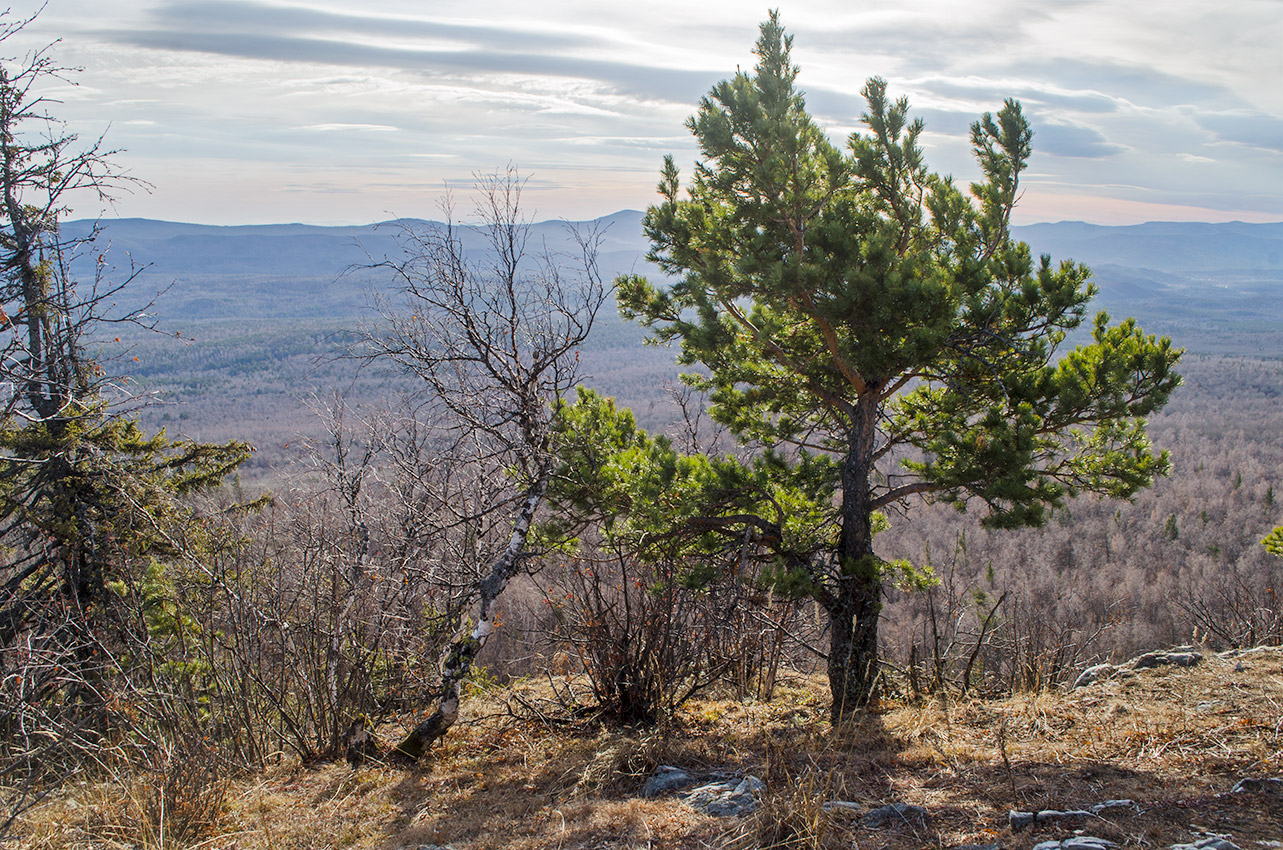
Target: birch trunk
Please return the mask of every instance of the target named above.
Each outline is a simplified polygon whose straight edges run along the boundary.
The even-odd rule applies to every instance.
[[[480,585],[478,599],[462,622],[460,631],[443,653],[441,682],[437,692],[437,703],[434,712],[410,732],[392,751],[394,756],[416,762],[434,742],[445,735],[458,718],[462,683],[494,628],[492,610],[493,604],[520,567],[534,515],[547,490],[552,468],[546,463],[527,492],[506,548],[493,564],[489,575]],[[476,625],[465,633],[469,620]]]

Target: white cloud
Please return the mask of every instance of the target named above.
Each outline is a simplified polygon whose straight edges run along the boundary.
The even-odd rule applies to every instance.
[[[371,132],[398,132],[400,128],[390,125],[374,124],[332,123],[307,125],[295,129],[325,132],[340,131]]]
[[[547,215],[582,218],[650,203],[661,154],[672,151],[687,170],[697,153],[682,124],[712,83],[752,64],[751,48],[763,10],[731,0],[654,0],[645,4],[601,4],[595,0],[433,0],[371,0],[360,9],[345,0],[56,0],[12,46],[24,50],[60,37],[59,60],[86,68],[79,87],[65,89],[55,110],[86,138],[111,125],[108,143],[128,149],[123,161],[157,191],[121,200],[119,214],[224,222],[240,221],[251,198],[255,217],[354,223],[397,214],[432,215],[438,186],[512,161],[539,178],[532,189]],[[796,37],[794,53],[809,106],[840,143],[864,110],[858,92],[867,75],[883,75],[895,94],[908,94],[926,120],[931,164],[964,180],[974,175],[965,133],[971,121],[1013,95],[1023,101],[1036,126],[1035,152],[1023,207],[1054,217],[1092,218],[1077,207],[1094,198],[1115,217],[1129,210],[1206,210],[1209,219],[1229,210],[1283,218],[1283,102],[1276,2],[1226,0],[1213,8],[1197,0],[1175,0],[1160,7],[1095,0],[912,1],[890,9],[833,0],[780,0],[781,16]],[[1075,216],[1056,216],[1055,205],[1072,195]],[[13,14],[34,11],[38,0],[20,0]]]

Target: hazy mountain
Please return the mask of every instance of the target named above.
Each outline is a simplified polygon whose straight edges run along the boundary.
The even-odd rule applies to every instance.
[[[174,336],[130,332],[117,324],[93,351],[108,367],[129,374],[141,391],[177,404],[149,408],[147,424],[206,439],[250,438],[261,450],[244,473],[250,478],[275,475],[282,463],[302,461],[300,434],[318,437],[319,420],[305,405],[311,394],[341,390],[357,401],[371,403],[414,385],[388,371],[341,357],[358,345],[360,326],[370,320],[370,289],[386,290],[393,284],[388,272],[370,269],[371,262],[400,256],[400,235],[429,222],[403,221],[356,227],[321,227],[293,224],[226,228],[125,218],[102,223],[100,240],[75,265],[82,280],[93,277],[101,253],[110,277],[125,274],[131,262],[145,266],[137,281],[122,294],[118,307],[137,306],[168,286],[153,306],[161,327]],[[1131,227],[1104,227],[1068,222],[1015,228],[1036,252],[1091,264],[1100,293],[1095,304],[1118,317],[1135,316],[1147,332],[1165,334],[1192,353],[1283,356],[1283,225],[1153,223]],[[602,311],[582,354],[589,383],[637,412],[646,428],[670,427],[676,414],[661,388],[676,376],[673,349],[641,346],[645,330],[608,308]],[[600,267],[606,279],[623,272],[655,273],[646,262],[640,212],[624,211],[579,227],[601,230]],[[528,246],[532,251],[572,252],[576,246],[564,222],[534,223]],[[468,248],[483,248],[485,238],[473,227],[458,230]],[[93,223],[78,221],[65,224],[66,234],[88,234]]]
[[[1093,266],[1109,265],[1183,273],[1237,271],[1270,272],[1283,278],[1283,223],[1253,224],[1240,222],[1222,223],[1152,222],[1131,226],[1104,226],[1075,222],[1060,222],[1053,224],[1039,224],[1013,228],[1016,237],[1029,243],[1036,253],[1049,253],[1055,258],[1072,258]]]
[[[113,257],[132,256],[136,262],[149,263],[155,273],[174,275],[242,274],[310,276],[333,275],[398,252],[398,241],[406,231],[440,225],[419,220],[405,219],[361,226],[329,227],[294,224],[239,226],[212,226],[135,219],[101,221],[100,245],[109,246]],[[1058,259],[1070,258],[1094,266],[1107,265],[1187,274],[1208,271],[1266,272],[1283,275],[1283,222],[1267,224],[1228,223],[1222,224],[1155,222],[1138,225],[1111,227],[1072,221],[1012,228],[1015,237],[1029,243],[1035,254],[1047,253]],[[601,254],[611,270],[638,265],[647,247],[638,211],[627,210],[589,222],[541,221],[530,226],[531,250],[544,246],[554,251],[573,251],[572,226],[585,232],[594,225],[602,231]],[[475,227],[455,226],[467,249],[484,247],[484,235]],[[63,228],[70,235],[87,234],[93,222],[69,221]]]
[[[249,275],[336,276],[390,256],[398,256],[406,235],[441,226],[436,222],[407,219],[357,226],[330,227],[294,224],[237,226],[213,226],[138,219],[116,219],[99,222],[100,232],[94,257],[104,249],[119,266],[126,255],[137,263],[150,265],[149,273],[181,277],[191,275]],[[555,252],[574,251],[573,229],[587,234],[595,226],[602,235],[600,250],[603,261],[632,265],[646,249],[638,211],[625,211],[590,222],[543,221],[530,226],[528,249],[531,255],[545,249]],[[467,250],[483,250],[486,245],[485,236],[478,227],[458,226],[454,230]],[[82,236],[90,232],[94,222],[79,219],[64,224],[65,235]]]
[[[368,290],[389,285],[388,273],[371,266],[384,258],[400,258],[406,234],[438,225],[420,220],[400,220],[362,226],[326,227],[295,224],[220,227],[136,219],[102,221],[98,243],[78,260],[77,269],[82,278],[92,274],[98,254],[105,253],[118,276],[132,263],[145,266],[136,285],[123,298],[130,306],[168,286],[156,309],[167,321],[188,322],[209,319],[345,319],[368,308]],[[1283,224],[1150,222],[1121,228],[1062,221],[1014,228],[1015,237],[1028,242],[1035,253],[1084,262],[1093,268],[1100,293],[1097,304],[1117,315],[1136,315],[1148,329],[1176,335],[1209,331],[1221,333],[1283,329]],[[601,233],[599,264],[607,279],[624,272],[656,273],[643,259],[648,246],[641,229],[641,212],[628,210],[590,222],[543,221],[531,225],[528,251],[573,254],[577,248],[571,229]],[[456,231],[467,249],[485,249],[485,236],[477,227],[459,226]],[[70,236],[88,233],[93,223],[73,220],[63,227]],[[1250,351],[1264,342],[1235,340]]]

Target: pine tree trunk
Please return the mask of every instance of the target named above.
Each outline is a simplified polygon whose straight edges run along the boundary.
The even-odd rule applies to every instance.
[[[828,669],[832,697],[831,718],[835,725],[869,702],[876,679],[878,647],[878,625],[882,588],[879,564],[872,547],[872,496],[870,485],[879,404],[877,386],[871,386],[858,400],[848,439],[848,453],[842,472],[842,525],[839,540],[839,572],[838,585],[828,611],[830,622],[830,650]]]

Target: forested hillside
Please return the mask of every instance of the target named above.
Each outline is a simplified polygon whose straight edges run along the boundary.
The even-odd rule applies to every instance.
[[[1090,662],[1191,639],[1196,634],[1227,643],[1245,643],[1283,628],[1266,589],[1283,585],[1283,570],[1257,543],[1283,515],[1272,497],[1283,462],[1283,427],[1276,413],[1283,385],[1283,286],[1277,260],[1283,225],[1156,224],[1115,228],[1065,223],[1014,229],[1034,248],[1092,264],[1101,292],[1094,305],[1171,337],[1188,352],[1183,362],[1184,384],[1149,428],[1156,445],[1172,452],[1173,472],[1130,504],[1082,498],[1042,530],[985,532],[974,518],[939,505],[893,521],[882,539],[886,554],[932,563],[947,583],[930,594],[907,594],[892,601],[888,639],[902,662],[936,642],[969,651],[990,605],[1006,592],[1007,635],[1028,657],[1002,660],[1035,681],[1062,682]],[[314,471],[314,455],[325,434],[324,412],[343,396],[351,417],[373,417],[397,395],[417,392],[416,382],[360,358],[362,329],[374,321],[373,298],[391,285],[369,262],[396,250],[395,223],[368,228],[249,227],[216,228],[124,220],[103,230],[142,255],[157,258],[148,273],[153,285],[170,275],[170,289],[156,301],[163,327],[182,335],[135,334],[122,341],[132,374],[160,402],[145,412],[146,420],[175,433],[210,439],[248,438],[257,450],[239,471],[243,487],[280,487]],[[610,308],[599,319],[581,354],[587,384],[631,408],[646,427],[678,434],[682,429],[673,349],[643,345],[643,332]],[[612,273],[645,268],[639,213],[622,212],[594,223],[611,237],[601,262]],[[564,223],[536,224],[532,238],[561,251],[568,245]],[[931,606],[947,636],[926,638]],[[304,257],[302,268],[316,275],[288,273],[296,258]],[[187,254],[193,239],[204,246],[201,253]]]
[[[114,263],[145,263],[135,283],[120,295],[122,309],[151,302],[163,335],[130,333],[119,343],[101,340],[104,356],[127,355],[126,369],[162,402],[147,415],[172,431],[221,437],[242,434],[259,447],[246,473],[256,478],[296,436],[314,432],[304,401],[317,394],[354,391],[367,402],[402,385],[378,367],[362,373],[356,361],[339,359],[357,349],[359,330],[374,320],[373,299],[392,285],[387,274],[369,266],[396,253],[400,228],[427,223],[392,222],[364,227],[327,228],[298,225],[216,227],[133,220],[104,221],[97,248],[110,248]],[[1153,223],[1131,227],[1104,227],[1064,222],[1013,228],[1036,251],[1089,264],[1101,291],[1093,305],[1118,317],[1135,316],[1147,330],[1168,335],[1191,354],[1283,357],[1283,265],[1283,225]],[[662,387],[675,381],[669,354],[642,347],[643,330],[619,318],[612,307],[601,316],[585,347],[592,384],[638,412],[643,422],[662,427],[672,422]],[[646,261],[640,213],[625,211],[580,225],[605,234],[598,260],[604,275],[655,271]],[[564,222],[534,224],[531,243],[564,253],[571,243]],[[66,226],[69,234],[87,233],[93,222],[73,221]],[[81,257],[82,269],[98,255],[88,249]],[[480,237],[463,227],[465,244]]]

